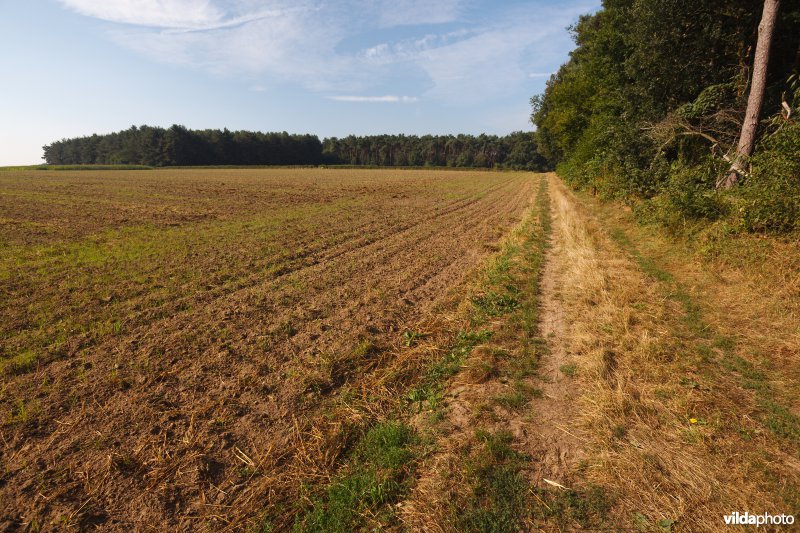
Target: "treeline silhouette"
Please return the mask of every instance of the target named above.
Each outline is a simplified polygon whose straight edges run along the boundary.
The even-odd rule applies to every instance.
[[[64,139],[43,147],[46,164],[61,165],[85,164],[102,165],[192,166],[197,165],[299,165],[320,163],[322,144],[315,135],[291,135],[287,133],[266,133],[245,131],[213,130],[190,130],[182,126],[174,125],[167,129],[145,125],[110,134]]]
[[[327,161],[351,165],[472,167],[489,168],[495,167],[534,170],[546,170],[549,164],[538,152],[533,132],[519,131],[503,137],[483,134],[476,136],[469,135],[421,136],[407,135],[349,136],[341,139],[333,138],[323,140],[323,157]]]
[[[516,132],[503,137],[491,135],[426,136],[402,135],[352,136],[320,140],[316,135],[222,130],[190,130],[177,124],[167,129],[145,125],[105,135],[96,135],[60,140],[43,147],[45,161],[51,165],[138,165],[157,166],[242,165],[308,165],[331,164],[383,166],[435,166],[526,169],[543,170],[549,166],[538,152],[533,132]]]

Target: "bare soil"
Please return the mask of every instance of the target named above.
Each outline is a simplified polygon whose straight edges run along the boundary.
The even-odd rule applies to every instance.
[[[304,481],[324,480],[347,444],[348,429],[375,411],[404,379],[413,379],[414,367],[398,362],[404,330],[437,331],[436,311],[488,254],[528,206],[533,192],[531,176],[519,173],[281,170],[40,173],[0,176],[0,234],[8,245],[0,255],[2,357],[7,361],[33,360],[29,365],[8,364],[0,404],[3,476],[0,485],[0,512],[4,528],[150,528],[243,527],[266,510],[279,527],[287,526]]]
[[[572,471],[580,456],[580,438],[575,434],[579,432],[576,422],[579,414],[576,402],[581,392],[573,376],[576,363],[574,354],[568,351],[569,327],[561,288],[565,283],[564,277],[566,270],[563,246],[563,228],[558,211],[551,208],[553,229],[549,250],[540,279],[540,303],[539,322],[540,334],[546,342],[548,350],[539,360],[538,387],[542,390],[543,398],[532,402],[531,408],[535,415],[535,421],[528,430],[532,436],[525,445],[526,450],[533,459],[532,482],[539,487],[553,487],[546,480],[568,486],[571,481]]]

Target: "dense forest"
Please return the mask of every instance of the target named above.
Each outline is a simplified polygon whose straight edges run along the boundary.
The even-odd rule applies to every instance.
[[[291,135],[287,133],[265,133],[244,131],[214,130],[190,130],[182,126],[174,125],[168,129],[147,126],[133,127],[120,132],[61,140],[43,147],[45,162],[55,165],[119,165],[178,166],[207,165],[315,165],[321,162],[322,144],[315,135]]]
[[[548,164],[538,152],[533,132],[516,132],[504,137],[491,135],[425,136],[387,135],[325,139],[321,143],[317,136],[221,130],[191,130],[175,125],[167,129],[147,126],[135,127],[116,133],[61,140],[43,147],[46,163],[56,165],[91,164],[95,165],[118,164],[157,166],[222,165],[307,165],[330,164],[390,166],[428,166],[502,168],[545,170]]]
[[[572,29],[577,47],[566,64],[550,79],[544,94],[533,98],[532,122],[537,126],[538,149],[573,186],[585,188],[604,197],[624,199],[643,217],[677,229],[691,227],[695,221],[718,221],[723,231],[783,231],[800,228],[800,126],[796,118],[800,109],[800,2],[765,0],[605,0],[599,12],[582,17]],[[755,136],[755,150],[741,166],[741,177],[733,187],[720,187],[734,160],[751,91],[759,29],[769,9],[777,10],[771,41],[761,41],[768,59],[763,102]]]
[[[498,167],[518,169],[539,170],[547,170],[547,161],[538,153],[534,133],[519,131],[503,137],[482,134],[478,136],[464,135],[426,136],[385,135],[361,137],[351,136],[342,139],[332,138],[323,140],[323,155],[327,161],[353,165],[402,166],[482,167],[491,168]]]

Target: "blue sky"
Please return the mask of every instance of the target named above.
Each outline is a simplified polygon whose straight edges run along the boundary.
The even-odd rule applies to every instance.
[[[41,146],[59,138],[114,131],[141,124],[168,126],[176,122],[191,128],[220,128],[315,133],[321,137],[384,133],[504,133],[529,128],[529,97],[542,91],[548,76],[566,60],[573,44],[566,29],[581,14],[596,10],[600,0],[545,1],[423,0],[0,0],[0,67],[3,78],[0,105],[0,165],[41,163]]]

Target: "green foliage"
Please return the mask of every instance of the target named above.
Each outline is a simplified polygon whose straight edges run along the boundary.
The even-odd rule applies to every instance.
[[[735,83],[723,83],[706,87],[697,97],[694,101],[685,104],[677,108],[676,113],[683,118],[690,119],[701,118],[706,116],[721,109],[726,103],[730,103],[734,96],[736,88]]]
[[[610,506],[609,500],[599,487],[590,487],[585,492],[562,488],[556,491],[532,488],[525,477],[524,472],[531,458],[512,449],[513,437],[510,432],[502,430],[494,433],[479,430],[475,434],[482,446],[470,457],[466,465],[467,480],[471,485],[471,493],[467,502],[457,502],[458,508],[454,510],[458,531],[493,532],[514,532],[523,530],[526,523],[542,523],[545,519],[548,526],[556,525],[563,530],[574,528],[575,522],[583,527],[604,530],[603,525]]]
[[[387,512],[386,505],[398,501],[407,491],[408,464],[413,457],[412,447],[417,439],[411,427],[398,422],[385,422],[374,427],[365,434],[353,451],[345,472],[331,483],[323,497],[314,500],[312,508],[296,522],[294,530],[299,531],[342,532],[352,531],[362,525],[363,517],[366,512],[375,513]]]
[[[229,165],[234,164],[257,165],[276,165],[317,164],[321,162],[322,142],[314,135],[291,135],[285,132],[277,133],[219,130],[190,130],[182,126],[174,125],[167,129],[143,125],[107,135],[95,135],[57,141],[43,147],[45,161],[52,165],[136,165],[161,166],[190,165]]]
[[[78,164],[76,165],[41,165],[19,166],[0,167],[0,171],[14,171],[37,170],[60,171],[76,171],[99,170],[152,170],[153,166],[139,165],[109,165],[87,164]]]
[[[527,497],[529,486],[522,473],[523,467],[529,459],[511,448],[513,437],[509,431],[500,431],[493,433],[479,431],[475,434],[483,446],[467,464],[468,477],[473,484],[471,497],[466,509],[458,509],[458,529],[463,531],[508,532],[520,530],[521,522],[527,515]]]
[[[719,161],[708,158],[701,165],[688,166],[678,162],[673,163],[660,189],[659,194],[641,208],[640,214],[673,229],[679,229],[700,219],[715,220],[726,214],[727,206],[723,195],[715,190],[716,178],[724,171]]]
[[[638,214],[675,229],[728,217],[732,226],[751,231],[789,231],[797,229],[800,212],[800,183],[797,124],[780,115],[783,100],[798,114],[800,86],[797,50],[800,46],[800,33],[788,30],[800,23],[800,5],[782,6],[771,54],[764,114],[771,118],[761,124],[762,139],[751,162],[752,172],[734,192],[716,193],[715,184],[731,164],[722,155],[732,153],[740,130],[748,88],[747,65],[751,63],[762,5],[761,0],[605,0],[601,11],[582,17],[572,29],[577,46],[567,63],[549,80],[544,94],[532,98],[532,120],[537,126],[538,150],[557,164],[557,171],[574,186],[589,189],[603,197],[624,199],[636,206]]]
[[[323,156],[326,162],[333,164],[382,166],[413,166],[505,168],[523,170],[545,170],[550,168],[538,149],[536,138],[532,132],[517,131],[503,137],[492,135],[398,135],[353,136],[325,139],[323,143]]]
[[[503,137],[492,135],[452,135],[426,136],[386,135],[320,139],[313,135],[291,135],[285,132],[277,133],[219,130],[190,130],[177,124],[167,129],[143,125],[107,135],[95,135],[57,141],[43,147],[45,160],[52,165],[79,166],[83,165],[218,166],[244,165],[257,166],[315,165],[319,164],[369,166],[481,167],[540,171],[550,169],[547,161],[540,155],[534,133],[518,131]]]
[[[409,330],[405,330],[402,335],[403,343],[406,347],[410,347],[414,345],[421,339],[425,336],[423,333],[417,331]]]
[[[787,231],[800,229],[800,124],[794,123],[782,129],[764,141],[751,161],[753,170],[750,178],[745,180],[741,189],[741,203],[739,209],[742,225],[749,231]]]
[[[489,316],[499,316],[515,310],[519,305],[518,300],[513,296],[505,294],[498,294],[492,291],[472,297],[473,304],[482,312]]]

